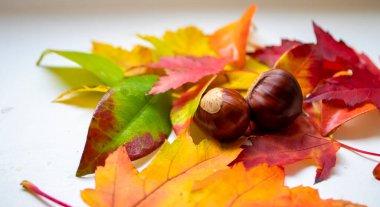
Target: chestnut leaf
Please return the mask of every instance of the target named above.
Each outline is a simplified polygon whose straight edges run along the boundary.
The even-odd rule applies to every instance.
[[[98,55],[85,53],[81,52],[66,51],[52,50],[47,50],[43,52],[37,63],[38,67],[47,54],[55,54],[61,56],[70,60],[76,63],[82,67],[82,68],[87,70],[92,73],[104,83],[109,86],[114,86],[118,84],[124,77],[122,70],[119,66],[112,61],[108,59]]]
[[[171,131],[171,125],[169,116],[171,105],[171,99],[170,94],[166,93],[155,95],[146,95],[158,78],[155,76],[139,76],[131,78],[125,79],[106,93],[98,105],[93,116],[88,132],[87,139],[80,163],[77,172],[77,176],[82,176],[88,174],[93,173],[98,165],[103,165],[105,160],[108,155],[119,147],[125,145],[127,151],[129,156],[132,160],[142,157],[153,151],[163,143]]]
[[[55,102],[59,102],[63,100],[64,100],[64,98],[72,94],[77,93],[93,92],[106,93],[110,88],[110,87],[102,85],[93,86],[88,86],[84,85],[84,86],[78,88],[74,88],[66,91],[60,94],[54,101]]]

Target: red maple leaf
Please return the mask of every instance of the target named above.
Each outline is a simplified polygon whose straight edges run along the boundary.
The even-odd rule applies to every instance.
[[[186,83],[194,83],[198,81],[204,77],[208,75],[216,74],[223,70],[225,65],[230,61],[227,59],[208,56],[198,57],[194,57],[190,56],[186,57],[181,57],[168,57],[160,58],[160,61],[152,64],[148,65],[148,67],[153,68],[163,68],[168,70],[167,76],[160,77],[159,81],[153,86],[149,93],[150,94],[156,94],[165,92],[171,89],[174,89],[179,87]]]
[[[335,142],[329,138],[321,136],[315,123],[309,118],[301,115],[293,124],[279,132],[272,134],[254,135],[250,137],[252,146],[246,146],[245,148],[233,163],[236,163],[242,161],[246,167],[250,168],[258,165],[261,163],[267,163],[270,165],[277,165],[281,166],[294,163],[306,159],[311,159],[318,165],[315,181],[316,183],[326,179],[329,175],[332,168],[335,164],[336,160],[336,153],[340,147],[339,143]]]
[[[286,52],[291,49],[292,49],[297,46],[302,44],[301,42],[293,40],[283,39],[281,41],[281,45],[275,46],[270,46],[259,49],[252,53],[249,53],[250,56],[271,67],[273,67],[279,58]]]
[[[342,40],[338,41],[333,38],[329,33],[325,31],[314,22],[313,23],[313,27],[317,42],[317,48],[316,53],[323,58],[323,63],[324,69],[337,70],[347,69],[348,65],[353,65],[359,62],[359,58],[357,56],[356,52],[351,48],[346,45]]]
[[[319,53],[324,59],[323,67],[325,71],[327,68],[341,70],[350,70],[352,74],[329,78],[324,81],[306,100],[308,102],[323,100],[329,101],[332,100],[342,100],[346,104],[348,108],[353,108],[358,105],[370,102],[380,108],[380,71],[370,59],[364,54],[358,54],[351,48],[341,41],[338,42],[331,37],[332,36],[325,32],[314,23],[314,28],[319,46]]]
[[[378,163],[374,169],[373,172],[374,177],[378,180],[380,180],[380,163]]]
[[[369,102],[374,104],[380,110],[380,70],[370,61],[368,57],[363,54],[358,57],[360,61],[356,63],[351,64],[352,75],[347,75],[330,78],[328,79],[315,90],[306,100],[308,102],[323,100],[341,100],[350,108]]]
[[[283,42],[283,46],[268,47],[262,55],[260,51],[254,55],[262,61],[266,61],[275,68],[283,69],[289,71],[296,77],[300,84],[304,95],[306,95],[313,91],[318,85],[326,79],[334,76],[337,72],[346,71],[351,68],[350,66],[360,62],[354,50],[346,45],[344,42],[335,40],[329,33],[320,28],[317,24],[313,23],[314,31],[317,40],[316,44],[303,44],[296,42]],[[272,62],[278,59],[275,63]]]

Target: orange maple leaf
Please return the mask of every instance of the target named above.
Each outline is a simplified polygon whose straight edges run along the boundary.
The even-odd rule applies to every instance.
[[[235,147],[231,149],[222,148],[218,143],[211,140],[204,140],[198,145],[193,144],[190,137],[180,137],[171,144],[166,143],[149,166],[140,173],[136,169],[128,158],[125,148],[121,147],[109,156],[104,167],[99,167],[96,172],[96,188],[83,190],[81,194],[84,201],[89,205],[95,207],[138,206],[343,206],[347,205],[360,206],[346,201],[326,200],[321,200],[317,191],[311,188],[303,187],[288,188],[284,185],[284,171],[278,167],[269,167],[265,163],[247,171],[243,164],[239,163],[230,168],[226,167],[227,163],[240,152],[239,148]]]
[[[246,54],[246,50],[247,40],[251,24],[252,17],[256,10],[256,5],[251,5],[245,12],[239,20],[235,22],[229,24],[219,29],[213,33],[210,37],[210,43],[213,49],[218,52],[221,57],[230,58],[234,61],[233,63],[238,67],[243,67],[245,63]]]
[[[192,196],[190,202],[190,206],[337,206],[361,206],[347,201],[330,199],[326,200],[322,200],[319,196],[318,191],[312,188],[302,186],[291,188],[284,186],[284,171],[278,167],[270,167],[266,164],[260,165],[247,171],[242,163],[238,163],[231,168],[219,171],[202,181],[196,183],[193,188]]]
[[[82,198],[88,205],[101,207],[122,206],[181,206],[185,205],[191,192],[192,187],[194,180],[202,180],[216,171],[223,169],[228,169],[227,165],[239,154],[241,150],[238,146],[231,147],[224,147],[214,140],[204,140],[197,145],[193,144],[192,138],[185,134],[181,134],[172,144],[165,142],[155,158],[146,169],[139,173],[129,159],[124,147],[120,148],[109,156],[104,167],[98,167],[95,174],[96,184],[96,188],[83,190],[81,194]]]
[[[325,136],[332,134],[338,127],[350,120],[360,115],[376,109],[376,106],[371,103],[367,103],[357,106],[353,108],[349,108],[344,105],[330,101],[331,102],[325,101],[322,102],[321,111],[321,133],[324,137]]]

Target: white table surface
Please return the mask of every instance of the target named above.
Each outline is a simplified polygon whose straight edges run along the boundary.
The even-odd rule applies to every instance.
[[[94,187],[94,180],[90,178],[76,178],[75,174],[85,142],[87,130],[94,109],[85,105],[81,107],[50,102],[59,94],[67,89],[82,85],[72,77],[65,80],[56,73],[71,73],[48,70],[34,66],[42,50],[49,48],[84,51],[89,51],[91,41],[95,40],[129,47],[140,42],[134,35],[138,33],[160,35],[166,30],[188,25],[195,25],[209,32],[239,17],[245,8],[249,5],[249,1],[203,1],[177,3],[173,0],[162,1],[151,6],[147,0],[132,3],[128,1],[83,1],[79,3],[73,0],[52,2],[46,0],[24,1],[2,0],[0,4],[0,143],[0,206],[49,206],[24,191],[19,184],[24,179],[30,180],[47,192],[75,206],[85,206],[79,195],[80,190],[89,187]],[[314,1],[271,1],[258,1],[259,8],[254,21],[258,28],[259,38],[264,41],[278,43],[281,38],[294,38],[304,41],[314,41],[311,22],[313,20],[329,31],[336,37],[344,40],[359,51],[365,51],[379,66],[380,44],[380,4],[376,1]],[[315,167],[305,161],[286,167],[286,184],[290,186],[305,185],[319,189],[322,198],[346,199],[371,206],[380,206],[380,181],[373,179],[372,170],[380,158],[367,159],[342,148],[337,155],[337,163],[329,179],[313,186]],[[336,138],[347,144],[368,151],[380,152],[380,115],[378,111],[373,111],[358,118],[342,127],[336,134]],[[45,62],[50,64],[73,65],[66,61],[50,56]],[[94,101],[98,97],[90,96]]]

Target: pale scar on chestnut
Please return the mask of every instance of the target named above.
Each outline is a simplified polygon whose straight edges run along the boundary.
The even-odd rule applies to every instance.
[[[201,100],[200,104],[201,108],[211,114],[215,114],[216,113],[221,109],[223,101],[223,89],[219,88],[213,88],[215,89],[211,89],[208,93],[207,92]]]

